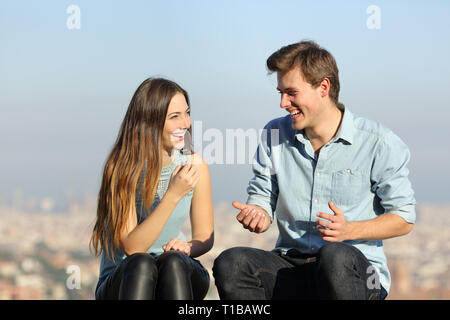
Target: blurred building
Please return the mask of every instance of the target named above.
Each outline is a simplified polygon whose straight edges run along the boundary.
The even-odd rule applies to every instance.
[[[36,199],[37,206],[44,208],[43,212],[28,212],[24,206],[17,208],[4,202],[0,204],[0,291],[0,299],[94,299],[94,291],[98,277],[100,259],[89,253],[88,245],[95,217],[96,203],[95,198],[88,198],[80,202],[70,203],[66,212],[51,212],[50,207],[51,201],[47,199],[44,205]],[[387,299],[450,299],[450,205],[421,204],[417,208],[417,223],[410,235],[384,241],[385,249],[392,278],[391,292]],[[262,234],[249,233],[236,220],[237,211],[229,203],[220,203],[215,206],[215,244],[211,251],[198,258],[210,273],[211,283],[206,299],[219,299],[211,271],[214,259],[225,249],[236,246],[249,246],[269,250],[273,249],[278,235],[275,222],[268,231]],[[78,266],[80,271],[81,289],[69,289],[66,283],[69,275],[66,270],[69,265]],[[184,228],[188,239],[190,235],[188,218]],[[23,199],[23,195],[18,193],[16,199]]]

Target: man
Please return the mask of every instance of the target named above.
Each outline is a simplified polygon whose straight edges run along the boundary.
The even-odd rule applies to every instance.
[[[280,107],[288,112],[287,116],[270,121],[266,126],[267,138],[261,139],[253,165],[254,176],[249,183],[247,204],[233,202],[233,206],[240,211],[236,219],[249,231],[259,233],[266,231],[272,223],[276,212],[279,235],[275,250],[269,251],[244,247],[231,248],[223,252],[214,262],[213,272],[220,299],[384,299],[389,291],[390,277],[382,245],[382,240],[407,234],[412,230],[415,219],[415,201],[406,166],[410,157],[409,149],[393,132],[380,124],[355,115],[338,102],[340,84],[336,63],[332,55],[312,41],[304,41],[283,47],[267,59],[268,71],[277,73],[278,89],[281,95]]]

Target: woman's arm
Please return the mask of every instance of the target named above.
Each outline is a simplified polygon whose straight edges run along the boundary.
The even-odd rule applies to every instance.
[[[178,166],[174,172],[167,191],[156,208],[151,213],[141,224],[137,225],[135,206],[132,205],[127,218],[126,228],[122,231],[120,243],[122,250],[128,255],[139,252],[146,252],[158,238],[166,223],[179,201],[196,186],[200,179],[198,169],[193,165],[187,164],[181,170]]]
[[[192,157],[192,164],[198,168],[201,177],[194,190],[191,205],[190,217],[192,232],[192,240],[187,243],[191,245],[190,254],[191,257],[197,257],[202,255],[209,251],[212,247],[214,242],[214,220],[213,205],[211,187],[211,179],[207,163],[200,155],[194,154]]]

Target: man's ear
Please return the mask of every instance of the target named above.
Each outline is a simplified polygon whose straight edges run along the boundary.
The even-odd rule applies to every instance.
[[[331,83],[330,82],[328,78],[324,78],[319,85],[320,94],[323,98],[327,96],[329,93]]]

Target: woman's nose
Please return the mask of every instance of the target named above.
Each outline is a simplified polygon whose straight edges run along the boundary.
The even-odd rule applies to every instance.
[[[188,115],[184,117],[182,121],[182,126],[183,124],[184,129],[188,129],[190,127],[191,123],[190,116]]]

